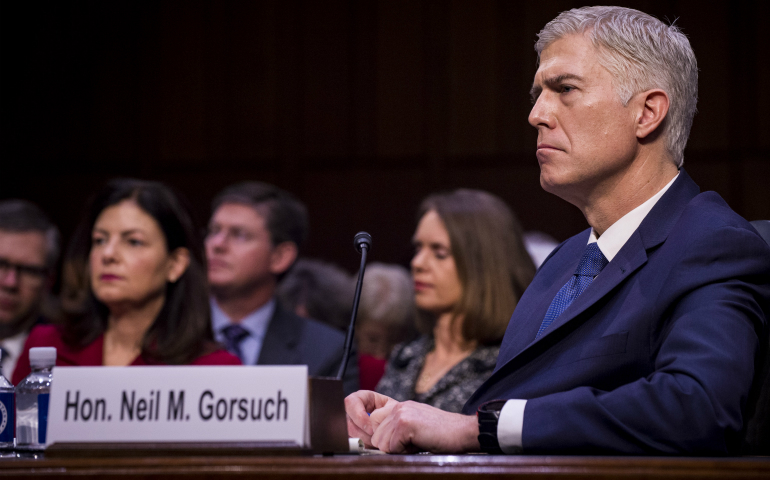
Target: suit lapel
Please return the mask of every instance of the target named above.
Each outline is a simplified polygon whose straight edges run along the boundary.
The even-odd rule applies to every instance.
[[[567,268],[559,259],[552,262],[546,260],[539,269],[538,273],[521,298],[510,321],[503,340],[497,363],[498,368],[513,358],[532,342],[550,304],[558,291],[572,276],[590,234],[590,229],[577,235],[558,247],[559,251],[551,255],[560,258],[574,259],[574,263]]]
[[[271,319],[264,337],[257,364],[260,365],[269,365],[284,364],[289,365],[298,363],[299,355],[296,348],[301,332],[302,326],[298,318],[283,309],[279,302],[276,302],[275,311]]]
[[[635,232],[609,264],[602,271],[582,294],[576,298],[572,304],[561,314],[541,336],[531,343],[534,344],[545,339],[559,328],[572,320],[610,292],[632,273],[642,266],[647,260],[646,251],[637,232]]]
[[[647,261],[647,251],[662,243],[666,238],[689,201],[699,193],[699,188],[682,168],[679,177],[653,208],[615,257],[586,289],[553,323],[539,338],[534,338],[549,306],[558,291],[572,275],[583,252],[587,241],[586,231],[578,235],[565,245],[564,258],[574,258],[574,262],[561,262],[561,275],[551,274],[544,282],[538,281],[532,296],[526,296],[534,300],[518,306],[511,323],[521,318],[519,328],[507,333],[503,343],[509,342],[510,347],[502,350],[496,371],[529,349],[553,335],[563,326],[573,320],[613,290]],[[549,288],[543,288],[543,283],[554,282]]]

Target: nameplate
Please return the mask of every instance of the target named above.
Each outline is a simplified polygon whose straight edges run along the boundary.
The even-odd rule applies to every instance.
[[[176,442],[263,442],[301,447],[307,443],[307,366],[156,366],[152,367],[54,367],[48,419],[47,446],[55,443]]]

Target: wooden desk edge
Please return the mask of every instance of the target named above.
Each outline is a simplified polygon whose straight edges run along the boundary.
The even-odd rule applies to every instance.
[[[461,477],[470,477],[478,475],[518,475],[524,478],[534,477],[565,476],[572,478],[614,478],[627,477],[676,479],[681,478],[770,478],[770,457],[720,458],[616,457],[522,456],[452,455],[358,456],[348,455],[329,457],[307,456],[254,456],[241,454],[236,456],[186,456],[121,458],[117,457],[18,459],[0,459],[0,475],[49,476],[119,476],[123,479],[173,475],[192,478],[208,478],[238,474],[247,478],[251,475],[263,479],[289,476],[312,478],[339,476],[366,476],[370,478],[398,474],[407,478],[431,475],[451,475]]]

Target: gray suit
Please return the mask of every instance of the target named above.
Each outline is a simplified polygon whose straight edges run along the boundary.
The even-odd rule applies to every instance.
[[[344,347],[345,333],[315,320],[303,318],[283,308],[277,301],[276,308],[266,331],[257,363],[259,365],[308,365],[308,371],[310,376],[333,377],[337,375],[342,357]],[[358,390],[359,384],[359,372],[357,355],[354,346],[343,381],[343,388],[346,395]]]

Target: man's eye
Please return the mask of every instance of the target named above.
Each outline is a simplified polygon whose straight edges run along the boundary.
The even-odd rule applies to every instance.
[[[561,87],[561,93],[568,93],[574,90],[574,86],[564,85],[562,86]]]
[[[250,239],[250,234],[247,232],[243,230],[236,229],[231,232],[232,238],[238,241],[246,241]]]

